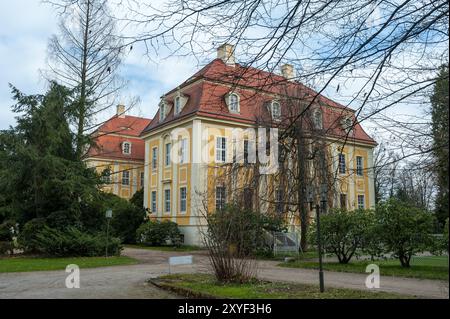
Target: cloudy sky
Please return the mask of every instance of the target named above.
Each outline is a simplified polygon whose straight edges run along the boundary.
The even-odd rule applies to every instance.
[[[54,34],[58,32],[56,15],[52,7],[37,0],[23,0],[7,1],[1,0],[0,5],[0,129],[5,129],[15,124],[14,115],[10,109],[13,102],[8,82],[12,84],[27,94],[44,93],[46,82],[41,75],[40,70],[46,69],[47,46],[49,38]],[[150,118],[154,116],[161,95],[180,84],[202,66],[194,58],[184,57],[177,57],[151,62],[146,55],[142,46],[136,45],[123,64],[121,76],[129,82],[128,88],[122,92],[122,101],[126,103],[132,97],[139,97],[140,104],[129,112],[134,115]],[[375,131],[376,124],[371,120],[362,123],[364,127],[374,134],[376,139],[382,139],[379,132]],[[422,112],[411,110],[410,106],[400,106],[395,107],[395,113],[416,113],[423,117]],[[340,102],[345,104],[345,96],[337,96],[336,90],[332,88],[324,93]],[[341,91],[346,91],[350,97],[355,90],[355,84],[351,84],[348,88],[344,87]],[[113,115],[115,110],[111,109],[102,115],[102,118],[107,118]],[[203,63],[211,60],[216,57],[212,54],[203,58]]]
[[[42,4],[40,0],[25,0],[5,1],[1,0],[0,5],[0,129],[5,129],[15,124],[14,115],[10,109],[13,102],[8,82],[28,94],[42,93],[45,89],[46,83],[39,71],[46,68],[47,44],[51,35],[57,33],[57,19],[52,8],[48,5]],[[139,105],[129,112],[135,115],[152,117],[156,111],[160,96],[192,75],[199,66],[195,63],[184,59],[176,58],[160,61],[158,63],[150,62],[141,49],[137,46],[126,59],[123,68],[122,77],[129,81],[128,89],[123,92],[123,100],[128,101],[129,97],[138,96],[141,101]],[[115,110],[111,110],[103,116],[110,116]]]

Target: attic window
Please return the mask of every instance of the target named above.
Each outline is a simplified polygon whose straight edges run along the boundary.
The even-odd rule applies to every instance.
[[[175,108],[175,113],[178,114],[181,112],[181,98],[182,97],[179,96],[175,97],[175,102],[174,100]]]
[[[313,111],[313,118],[312,118],[314,126],[317,129],[323,129],[323,125],[322,112],[320,109],[317,109]]]
[[[131,154],[131,143],[128,142],[124,142],[122,145],[122,150],[123,154]]]
[[[160,104],[159,117],[160,121],[163,121],[166,115],[166,106],[165,102],[161,102]]]
[[[227,99],[229,111],[235,113],[239,113],[240,111],[240,104],[239,97],[236,93],[232,93],[228,95]]]
[[[275,120],[280,120],[281,116],[281,106],[279,102],[277,101],[272,101],[271,105],[270,106],[271,109],[270,109],[272,117]]]
[[[353,129],[353,120],[351,116],[347,116],[349,117],[345,117],[342,121],[342,123],[341,123],[343,128],[347,134],[351,132]]]

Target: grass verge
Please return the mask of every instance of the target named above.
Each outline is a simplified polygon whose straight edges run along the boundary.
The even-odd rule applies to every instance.
[[[156,285],[161,288],[177,293],[189,298],[217,298],[260,299],[397,299],[412,298],[414,297],[390,293],[382,292],[376,292],[338,288],[327,288],[324,293],[320,293],[318,286],[312,285],[262,281],[257,281],[247,284],[220,284],[216,282],[214,276],[206,274],[173,274],[164,276],[152,281]]]
[[[348,264],[340,264],[336,262],[327,262],[323,264],[323,270],[356,273],[365,273],[366,267],[369,264],[375,264],[379,266],[381,276],[387,276],[406,277],[411,278],[449,280],[449,273],[446,256],[430,256],[428,257],[416,257],[412,260],[411,267],[407,268],[401,267],[398,260],[394,259],[388,260],[379,260],[371,261],[367,260],[363,261],[352,261]],[[318,269],[318,262],[314,261],[304,261],[301,260],[297,261],[280,263],[279,266],[285,267],[298,268]]]
[[[138,262],[136,259],[124,256],[118,257],[83,257],[61,258],[41,258],[19,257],[12,257],[0,258],[0,273],[15,272],[45,271],[50,270],[64,270],[68,264],[75,264],[82,268],[91,268],[111,266],[136,264]]]

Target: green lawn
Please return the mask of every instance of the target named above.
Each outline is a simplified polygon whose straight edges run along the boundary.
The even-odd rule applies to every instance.
[[[181,252],[185,252],[201,250],[203,249],[197,246],[192,246],[184,245],[179,247],[171,246],[155,246],[135,245],[125,245],[125,247],[139,249],[144,249],[162,251],[177,252],[177,251]]]
[[[372,263],[377,264],[380,268],[380,272],[382,276],[391,276],[406,277],[428,279],[435,279],[448,280],[449,274],[447,263],[447,256],[430,256],[428,257],[413,257],[410,268],[405,268],[401,267],[399,261],[395,259],[370,261],[367,260],[363,261],[352,260],[349,264],[341,264],[334,262],[327,262],[323,264],[323,269],[330,271],[365,273],[366,266]],[[297,268],[309,268],[318,269],[318,262],[314,261],[301,261],[297,261],[278,264],[279,266]]]
[[[136,264],[138,260],[129,257],[121,256],[119,257],[84,257],[62,258],[39,258],[17,257],[0,258],[0,273],[13,272],[46,271],[44,270],[64,270],[68,264],[75,264],[82,268],[90,268],[111,266]]]
[[[256,281],[251,284],[217,284],[213,276],[205,274],[175,274],[163,276],[158,279],[157,284],[162,287],[188,296],[195,297],[198,293],[219,298],[266,299],[365,299],[385,299],[414,298],[391,293],[366,291],[338,288],[326,288],[325,293],[320,293],[317,285],[294,284],[275,282],[268,282]]]

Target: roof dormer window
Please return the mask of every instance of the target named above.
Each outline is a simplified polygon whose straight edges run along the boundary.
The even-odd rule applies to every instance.
[[[187,104],[189,97],[183,94],[179,91],[178,91],[174,97],[173,101],[174,111],[174,116],[175,116],[179,115],[182,111],[185,105]]]
[[[181,112],[181,98],[180,96],[176,96],[174,101],[175,109],[175,113],[178,114]]]
[[[131,155],[131,143],[129,142],[125,142],[123,143],[122,144],[122,150],[123,154],[129,155],[130,153]]]
[[[226,96],[226,100],[228,108],[231,113],[239,113],[240,111],[240,99],[238,94],[234,93],[230,93]]]
[[[165,102],[163,100],[160,104],[159,109],[159,117],[160,121],[163,121],[165,118],[167,110],[167,106]]]
[[[270,109],[273,121],[274,120],[280,120],[281,118],[281,106],[279,102],[277,101],[272,101],[270,105]]]
[[[344,117],[341,123],[342,127],[347,134],[352,132],[354,123],[352,117],[350,116],[346,116],[348,117]]]
[[[323,126],[322,111],[318,108],[314,110],[312,116],[313,124],[315,129],[323,129]]]

